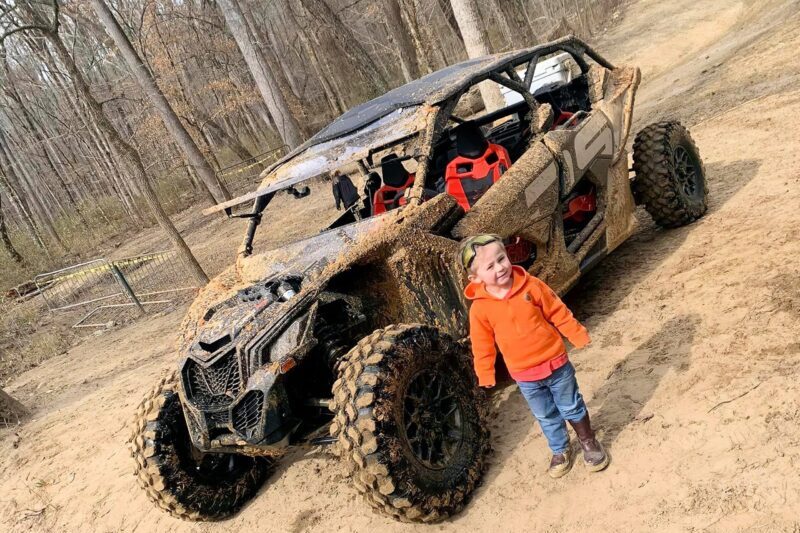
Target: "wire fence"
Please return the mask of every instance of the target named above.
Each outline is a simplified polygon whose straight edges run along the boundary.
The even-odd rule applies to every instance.
[[[223,168],[217,171],[217,175],[220,180],[229,190],[239,192],[245,189],[251,190],[254,185],[258,185],[258,179],[262,171],[270,165],[279,159],[288,152],[288,146],[284,145],[257,155],[251,158]]]
[[[175,251],[168,251],[117,260],[99,259],[36,276],[33,281],[51,312],[82,312],[82,317],[72,326],[76,328],[91,328],[106,327],[131,320],[141,315],[191,297],[197,287]]]

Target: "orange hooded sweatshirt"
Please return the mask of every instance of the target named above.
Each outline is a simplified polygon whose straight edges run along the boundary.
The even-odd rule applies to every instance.
[[[547,378],[553,371],[567,362],[566,348],[562,339],[562,334],[577,348],[582,348],[590,342],[587,330],[575,319],[570,311],[550,287],[518,266],[514,266],[512,288],[502,300],[489,295],[482,283],[470,282],[463,293],[472,303],[470,310],[470,333],[476,373],[481,386],[494,386],[495,379],[496,344],[502,354],[511,376],[518,381],[530,381]]]

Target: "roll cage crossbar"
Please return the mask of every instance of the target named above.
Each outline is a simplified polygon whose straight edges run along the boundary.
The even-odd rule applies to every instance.
[[[587,73],[589,69],[587,57],[602,67],[612,70],[616,67],[587,44],[576,37],[569,35],[557,40],[522,51],[517,55],[503,54],[497,59],[505,59],[502,63],[491,65],[488,71],[479,66],[474,76],[465,79],[460,85],[449,90],[441,90],[415,105],[426,103],[435,107],[453,109],[445,103],[449,100],[457,99],[470,87],[482,81],[489,79],[521,94],[528,107],[534,112],[538,104],[536,100],[527,88],[531,85],[537,63],[541,58],[560,51],[568,53],[572,56],[583,74]],[[226,202],[218,204],[203,211],[205,215],[223,211],[230,217],[250,219],[246,236],[243,243],[245,256],[252,252],[252,243],[256,229],[261,220],[261,215],[278,190],[290,189],[294,184],[288,184],[280,189],[270,188],[257,190]],[[299,154],[314,145],[311,139],[265,170],[262,176],[267,175]],[[239,215],[232,215],[232,208],[252,200],[256,200],[252,212]],[[432,125],[441,125],[442,121],[435,116],[424,132],[430,143],[436,135],[430,129]],[[515,69],[522,64],[527,64],[524,80]],[[342,135],[350,135],[352,131]]]

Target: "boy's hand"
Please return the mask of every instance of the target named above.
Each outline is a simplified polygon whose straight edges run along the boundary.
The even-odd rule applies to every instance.
[[[486,389],[490,389],[494,388],[495,385],[493,384],[489,385],[482,385],[481,387]]]
[[[568,339],[573,346],[577,349],[581,349],[587,346],[591,343],[591,340],[587,330],[585,328],[581,328],[581,330],[576,334],[571,335]]]

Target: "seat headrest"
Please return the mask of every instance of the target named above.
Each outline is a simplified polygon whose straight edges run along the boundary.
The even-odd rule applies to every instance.
[[[456,137],[456,149],[459,156],[475,159],[483,155],[488,147],[489,143],[485,138],[480,128],[476,125],[472,123],[465,123],[457,127],[454,132]]]
[[[367,176],[365,180],[365,184],[368,188],[377,190],[381,184],[381,179],[379,174],[373,170],[367,174]]]
[[[383,179],[384,184],[394,188],[402,187],[409,180],[409,174],[396,154],[390,154],[383,157],[381,160]]]

